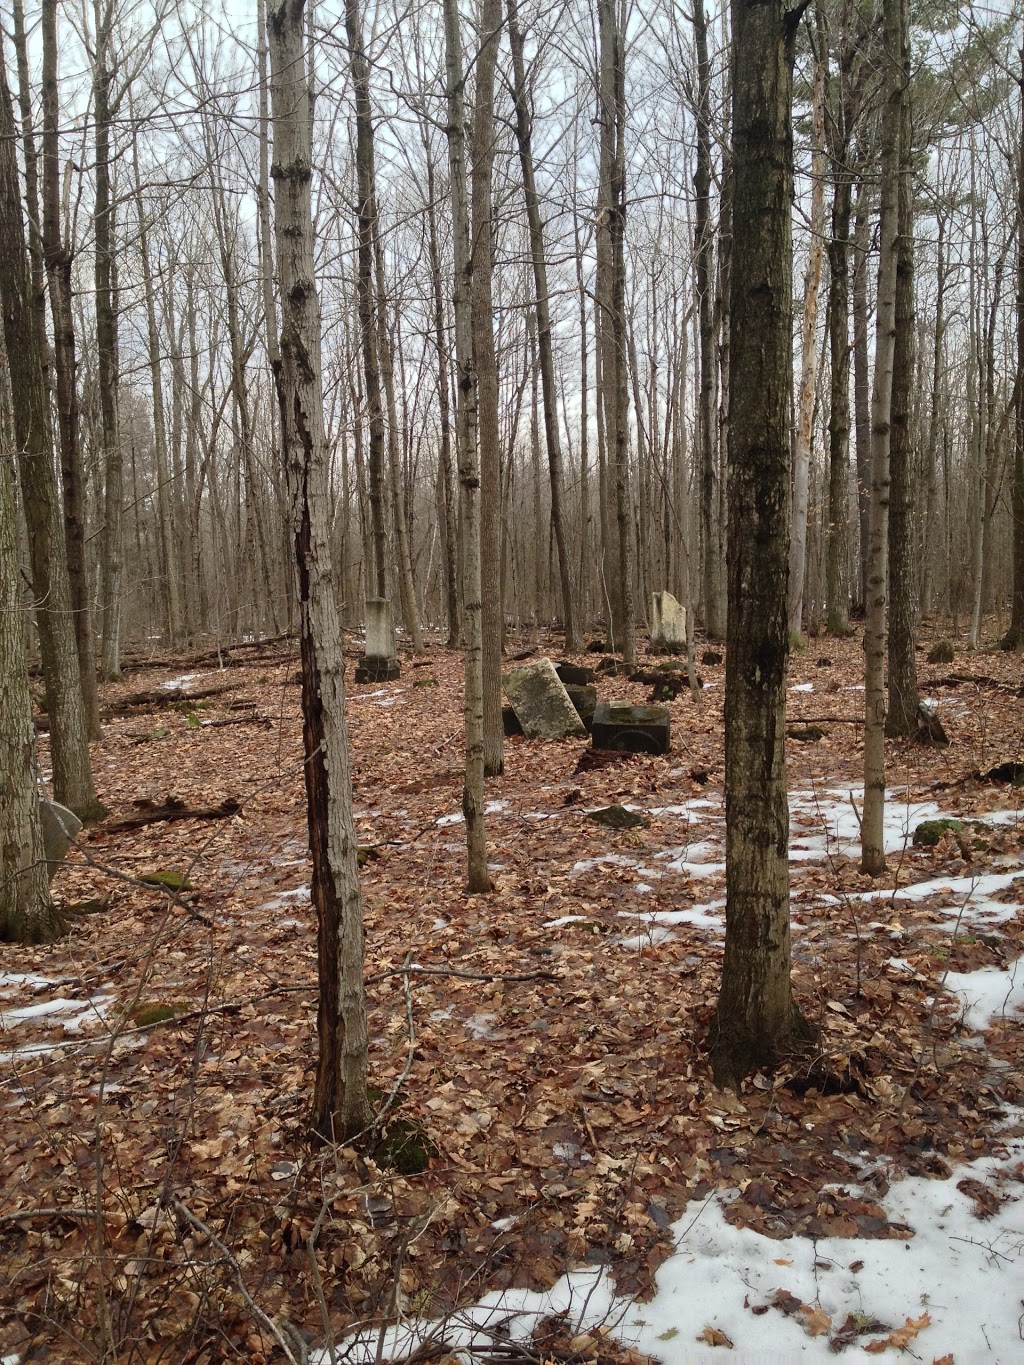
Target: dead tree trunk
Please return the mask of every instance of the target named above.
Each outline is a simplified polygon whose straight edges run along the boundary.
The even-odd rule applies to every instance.
[[[341,635],[331,569],[327,472],[322,403],[320,313],[313,266],[311,117],[303,17],[305,0],[284,0],[268,8],[274,137],[275,231],[279,270],[282,329],[276,377],[284,442],[283,458],[290,501],[298,580],[306,795],[313,868],[311,894],[318,920],[319,1052],[312,1120],[314,1130],[327,1139],[350,1139],[367,1127],[371,1114],[366,1087],[368,1048],[363,980],[363,922],[352,806]]]

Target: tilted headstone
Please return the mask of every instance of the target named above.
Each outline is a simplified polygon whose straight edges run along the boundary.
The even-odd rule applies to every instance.
[[[682,653],[686,651],[686,609],[667,591],[652,593],[651,606],[651,625],[650,636],[652,645],[672,653]]]
[[[592,740],[594,749],[617,750],[660,755],[668,752],[670,747],[670,717],[667,708],[654,705],[631,705],[627,703],[602,701],[597,704],[592,723]]]
[[[587,731],[563,684],[560,680],[550,659],[543,658],[506,674],[503,681],[504,691],[518,718],[527,738],[553,739],[585,736]]]
[[[73,840],[82,828],[82,822],[71,810],[56,802],[44,799],[40,801],[40,817],[45,858],[47,862],[48,877],[51,881]]]
[[[388,681],[396,679],[400,676],[400,666],[396,657],[395,634],[390,600],[385,598],[368,598],[365,604],[365,650],[356,667],[355,678],[356,683]]]

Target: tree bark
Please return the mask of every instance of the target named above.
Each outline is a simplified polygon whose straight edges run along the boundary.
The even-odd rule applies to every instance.
[[[890,490],[890,442],[894,361],[896,342],[897,272],[900,231],[898,205],[901,135],[901,94],[904,77],[902,58],[906,23],[905,0],[884,0],[884,63],[886,98],[882,114],[880,234],[876,315],[875,362],[871,404],[871,487],[865,632],[864,792],[861,871],[874,877],[884,872],[885,753],[884,749],[888,518]]]
[[[788,654],[787,602],[792,350],[791,200],[793,183],[791,114],[793,43],[798,16],[785,11],[783,0],[755,5],[734,3],[733,171],[734,175],[729,434],[729,577],[725,722],[727,877],[726,940],[722,982],[711,1038],[715,1083],[734,1087],[757,1066],[769,1065],[808,1032],[793,999],[791,980],[788,866],[788,812],[785,773],[785,715]]]
[[[605,242],[603,287],[598,289],[598,306],[603,311],[600,394],[603,406],[608,482],[608,529],[614,539],[612,566],[615,581],[609,585],[613,642],[627,664],[636,663],[634,584],[633,522],[628,453],[628,371],[625,296],[625,243],[626,197],[624,136],[625,126],[624,23],[617,0],[598,0],[600,63],[599,113],[600,133],[600,178],[598,229]]]
[[[801,332],[801,366],[796,419],[790,553],[788,622],[790,631],[798,635],[802,628],[807,554],[809,474],[813,434],[814,401],[817,375],[817,328],[825,230],[825,103],[826,67],[825,54],[822,50],[815,53],[812,99],[811,203],[808,259],[804,280]]]
[[[5,454],[0,457],[0,941],[26,943],[52,942],[64,929],[61,919],[50,899],[39,814],[39,802],[34,759],[30,697],[24,658],[20,582],[10,461]]]
[[[500,775],[504,765],[504,739],[501,712],[501,668],[503,616],[499,546],[501,538],[501,471],[498,402],[498,372],[493,325],[494,310],[492,282],[493,234],[492,180],[494,156],[494,84],[502,14],[501,0],[479,0],[479,33],[471,139],[471,181],[472,203],[471,240],[471,295],[478,412],[478,459],[480,467],[484,773],[488,777]]]
[[[44,0],[41,12],[42,62],[42,232],[53,332],[55,395],[60,445],[64,511],[64,536],[80,677],[88,738],[97,741],[101,736],[98,698],[96,647],[85,550],[85,505],[77,382],[77,345],[74,321],[72,275],[74,248],[70,224],[61,225],[61,179],[60,175],[57,10],[56,0]]]
[[[94,0],[95,44],[92,79],[95,167],[95,192],[93,213],[95,308],[100,422],[105,470],[104,513],[101,572],[102,638],[101,669],[104,678],[115,678],[120,674],[123,577],[123,455],[118,413],[119,380],[115,216],[111,185],[111,137],[114,114],[111,105],[114,77],[111,54],[112,5]]]
[[[365,1128],[372,1117],[366,1089],[368,1048],[363,980],[363,923],[352,807],[341,632],[333,586],[329,540],[327,466],[323,427],[320,312],[313,267],[311,116],[303,18],[305,0],[286,0],[268,7],[274,136],[275,232],[279,271],[282,330],[276,377],[284,442],[283,453],[297,566],[301,648],[304,765],[312,865],[311,896],[318,920],[319,1052],[312,1118],[313,1129],[326,1139],[350,1139]]]
[[[551,495],[551,521],[558,560],[566,652],[576,652],[582,647],[577,625],[568,549],[564,525],[563,466],[558,421],[547,270],[543,224],[533,162],[531,100],[526,80],[523,36],[518,23],[517,0],[507,0],[510,43],[512,49],[517,138],[519,149],[527,214],[536,303],[537,336],[545,434]]]
[[[888,533],[889,601],[887,646],[888,660],[888,706],[885,723],[885,735],[907,737],[915,733],[919,724],[916,661],[916,606],[914,513],[916,484],[911,430],[916,343],[914,233],[911,132],[909,100],[909,53],[904,49],[901,60],[903,75],[900,117],[900,161],[897,210],[899,231],[896,268],[895,319],[890,446],[890,503]]]
[[[692,23],[696,56],[697,89],[696,130],[697,134],[694,179],[694,269],[698,324],[698,392],[696,422],[696,457],[700,472],[701,508],[701,536],[704,553],[702,591],[705,633],[710,640],[724,638],[722,571],[720,548],[718,429],[716,410],[716,371],[718,363],[714,342],[714,235],[711,219],[712,130],[711,125],[711,72],[707,36],[707,20],[702,0],[695,0]]]
[[[473,254],[471,250],[466,170],[464,76],[457,0],[444,0],[444,17],[448,119],[447,128],[451,193],[454,261],[453,294],[457,380],[457,450],[463,542],[464,687],[465,775],[462,804],[466,826],[468,865],[467,887],[471,893],[486,893],[492,888],[487,863],[484,785],[483,646],[481,588],[481,485],[477,446],[477,389],[473,342],[472,289]]]
[[[1022,74],[1018,81],[1021,97],[1022,121],[1017,163],[1016,242],[1016,388],[1014,410],[1014,441],[1011,501],[1013,564],[1011,619],[1009,629],[1003,643],[1006,648],[1020,649],[1024,643],[1024,46],[1019,53]]]
[[[0,303],[12,398],[15,451],[29,541],[29,553],[48,714],[55,798],[86,822],[106,813],[94,790],[76,644],[72,620],[70,588],[54,456],[48,392],[34,306],[15,150],[15,125],[5,66],[0,64]]]

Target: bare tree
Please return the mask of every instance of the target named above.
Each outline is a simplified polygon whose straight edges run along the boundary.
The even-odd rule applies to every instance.
[[[281,306],[280,357],[276,373],[298,580],[306,794],[312,865],[311,897],[318,918],[318,1063],[312,1118],[313,1129],[324,1137],[350,1138],[365,1128],[371,1115],[366,1086],[368,1047],[363,979],[363,922],[352,806],[341,633],[333,584],[329,537],[327,467],[323,425],[320,312],[313,265],[311,112],[304,37],[304,0],[271,1],[268,11],[274,139],[275,231]]]
[[[788,862],[788,811],[785,775],[785,714],[788,655],[787,601],[792,349],[791,203],[793,176],[791,112],[793,45],[801,10],[787,11],[783,0],[734,7],[733,165],[734,169],[729,432],[728,620],[725,717],[727,898],[725,956],[720,994],[710,1037],[716,1083],[735,1087],[757,1065],[769,1065],[809,1032],[794,1002],[791,985]]]

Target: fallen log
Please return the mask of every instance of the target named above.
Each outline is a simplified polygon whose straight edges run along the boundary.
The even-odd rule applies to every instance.
[[[187,820],[204,820],[229,818],[241,809],[241,803],[237,798],[229,797],[216,806],[190,807],[185,801],[170,795],[161,804],[144,798],[132,802],[138,808],[137,813],[96,827],[96,833],[114,833],[137,829],[153,823]]]

